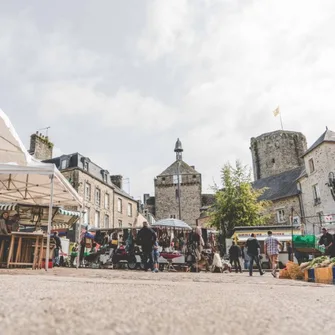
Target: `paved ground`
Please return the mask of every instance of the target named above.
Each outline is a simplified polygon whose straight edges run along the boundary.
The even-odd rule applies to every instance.
[[[15,334],[143,334],[198,334],[267,334],[316,334],[328,329],[327,333],[332,333],[335,328],[335,287],[294,281],[274,279],[269,273],[262,277],[256,276],[249,278],[247,274],[165,273],[154,274],[135,271],[55,269],[48,272],[27,270],[0,270],[0,333],[8,335]]]

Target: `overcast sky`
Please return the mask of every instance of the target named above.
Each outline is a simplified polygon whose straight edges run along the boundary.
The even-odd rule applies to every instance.
[[[0,107],[7,113],[24,143],[28,145],[30,134],[41,128],[51,126],[49,136],[55,144],[55,154],[80,152],[113,174],[121,174],[130,180],[130,192],[136,198],[147,192],[153,193],[153,179],[175,160],[174,143],[179,136],[184,148],[184,160],[202,173],[204,193],[214,181],[219,182],[220,170],[224,163],[239,158],[246,164],[251,165],[250,138],[280,128],[280,119],[273,116],[272,111],[280,104],[285,129],[304,132],[310,146],[328,126],[335,131],[335,0],[293,0],[270,1],[228,0],[69,0],[48,1],[0,0]]]

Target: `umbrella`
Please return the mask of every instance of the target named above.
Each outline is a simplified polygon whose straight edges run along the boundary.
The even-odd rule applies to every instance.
[[[171,219],[166,219],[160,220],[156,222],[151,225],[153,227],[163,227],[178,228],[183,229],[192,230],[192,229],[188,224],[183,221],[176,219],[169,218]]]

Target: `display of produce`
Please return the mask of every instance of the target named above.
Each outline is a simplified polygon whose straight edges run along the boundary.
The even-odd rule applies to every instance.
[[[334,258],[330,258],[327,256],[323,256],[316,258],[309,262],[302,263],[299,268],[303,271],[311,269],[326,267],[334,267],[335,265],[335,256]]]

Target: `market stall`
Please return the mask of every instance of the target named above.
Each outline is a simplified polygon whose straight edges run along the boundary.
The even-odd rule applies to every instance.
[[[0,202],[12,204],[23,204],[39,207],[47,206],[49,210],[48,213],[46,243],[46,254],[45,258],[49,260],[50,246],[50,238],[53,210],[54,207],[69,206],[82,206],[82,200],[66,179],[53,164],[42,163],[30,156],[21,141],[10,121],[4,112],[0,109]],[[36,250],[42,249],[38,246],[36,249],[38,243],[39,237],[35,237],[35,249]],[[7,266],[10,266],[11,260],[7,260]],[[47,270],[49,262],[45,262]]]

